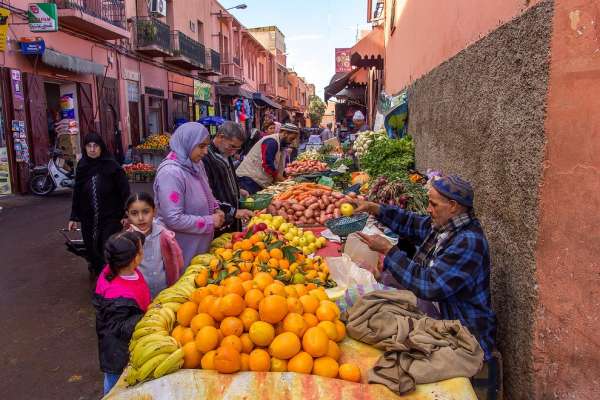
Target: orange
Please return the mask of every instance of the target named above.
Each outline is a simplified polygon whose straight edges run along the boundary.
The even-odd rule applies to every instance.
[[[214,284],[210,284],[205,287],[210,291],[211,294],[216,295],[216,293],[219,288],[220,287]]]
[[[242,250],[243,250],[247,251],[252,249],[253,245],[252,241],[249,240],[249,239],[245,239],[241,241],[241,246]]]
[[[273,324],[275,324],[283,319],[287,315],[288,311],[288,307],[286,299],[284,297],[277,295],[269,295],[262,300],[259,305],[259,314],[261,320]]]
[[[275,325],[275,336],[277,336],[283,333],[284,333],[283,325],[283,321],[281,321],[276,324]]]
[[[190,342],[193,342],[194,340],[194,335],[195,337],[193,330],[190,328],[184,328],[181,339],[181,345],[184,345]]]
[[[259,305],[260,301],[264,298],[264,295],[262,291],[258,289],[251,289],[246,292],[245,299],[247,306],[256,310],[258,310]]]
[[[283,332],[289,332],[293,333],[301,338],[305,332],[308,328],[307,324],[302,315],[295,313],[290,313],[283,319]]]
[[[337,340],[335,341],[339,342],[343,340],[346,335],[346,328],[343,322],[338,319],[333,323],[335,323],[337,332]]]
[[[233,253],[230,249],[226,249],[221,255],[222,258],[226,261],[228,261],[232,259],[233,257]]]
[[[297,335],[291,332],[285,332],[275,337],[269,346],[269,352],[272,356],[277,358],[286,360],[291,358],[297,354],[301,349],[301,344],[300,340]]]
[[[250,338],[249,333],[245,333],[240,336],[240,340],[242,345],[242,353],[244,353],[248,354],[253,350],[254,346],[254,344]]]
[[[222,339],[221,343],[220,344],[221,347],[225,346],[229,346],[234,348],[239,352],[243,351],[242,350],[242,344],[241,339],[237,336],[233,335],[229,335]]]
[[[199,305],[204,298],[209,295],[210,295],[210,291],[206,287],[202,287],[198,289],[196,289],[193,293],[192,291],[191,297],[190,297],[192,301]]]
[[[210,295],[205,296],[201,301],[198,307],[198,312],[203,313],[208,313],[211,307],[213,302],[217,299],[214,295],[210,294]]]
[[[313,296],[309,295],[302,295],[299,299],[303,307],[304,312],[314,314],[319,306],[319,300]]]
[[[245,302],[241,295],[234,293],[229,293],[220,299],[220,303],[219,308],[221,312],[224,316],[237,316],[241,314],[245,307]]]
[[[265,290],[267,286],[273,283],[273,277],[269,274],[265,272],[259,272],[254,276],[254,280],[261,291]]]
[[[278,280],[274,280],[273,284],[274,282],[274,284],[282,286],[284,288],[285,288],[285,284],[282,281]]]
[[[277,269],[279,265],[279,260],[274,258],[270,258],[267,263],[268,266],[273,269]]]
[[[201,365],[202,369],[209,370],[213,370],[215,369],[214,364],[214,357],[216,353],[216,351],[215,350],[211,350],[205,354],[204,355],[201,360]]]
[[[264,242],[260,241],[255,244],[257,248],[258,247],[261,250],[265,250],[266,248],[266,244]]]
[[[323,329],[326,333],[329,339],[335,341],[337,340],[337,330],[336,326],[333,322],[329,321],[321,321],[317,326]]]
[[[288,308],[288,312],[293,313],[303,314],[303,308],[302,304],[298,298],[294,297],[289,297],[285,300],[287,300]]]
[[[312,373],[313,365],[313,359],[309,353],[302,351],[290,359],[287,364],[287,370],[290,372],[294,372],[308,374]]]
[[[280,260],[284,258],[282,250],[277,248],[273,248],[269,253],[270,257],[275,259]]]
[[[312,374],[326,377],[333,378],[337,377],[339,369],[339,364],[333,358],[329,357],[321,357],[314,360]]]
[[[241,260],[245,262],[252,261],[254,260],[254,256],[252,252],[250,251],[242,251],[242,252],[240,255]]]
[[[206,286],[208,282],[208,270],[204,269],[201,269],[199,273],[196,275],[195,280],[196,286],[201,288]]]
[[[317,287],[317,285],[313,283],[308,283],[305,285],[307,292],[311,293],[310,292],[310,291],[316,289]]]
[[[223,320],[225,317],[221,310],[220,305],[223,299],[222,297],[219,297],[214,300],[210,306],[208,313],[214,320],[219,322]],[[236,295],[231,295],[234,296]]]
[[[258,372],[260,371],[265,372],[270,370],[270,365],[271,365],[269,353],[262,349],[255,349],[250,353],[249,364],[250,370]]]
[[[296,298],[298,298],[299,297],[295,287],[292,285],[287,285],[289,286],[285,286],[284,290],[285,290],[287,297]]]
[[[255,345],[264,347],[269,345],[272,341],[275,335],[275,331],[274,327],[270,324],[262,321],[257,321],[252,324],[249,330],[249,336],[252,341]]]
[[[333,301],[329,300],[321,300],[320,302],[320,306],[324,306],[329,307],[334,310],[336,314],[336,318],[339,318],[340,316],[340,310],[339,308]]]
[[[185,327],[181,326],[182,325],[177,325],[172,331],[170,336],[172,336],[181,346],[183,334]]]
[[[248,371],[250,370],[249,363],[249,354],[242,353],[241,355],[240,353],[240,371]]]
[[[329,339],[326,333],[322,328],[318,327],[310,327],[305,333],[302,340],[303,350],[307,352],[314,357],[320,357],[324,356],[327,352],[328,348]]]
[[[341,355],[341,351],[338,345],[334,341],[330,340],[329,339],[327,354],[326,352],[326,356],[338,361]]]
[[[268,261],[271,257],[269,251],[268,252],[265,248],[258,253],[257,258],[262,262],[268,262]]]
[[[214,320],[209,314],[205,313],[200,313],[193,317],[191,321],[190,326],[194,334],[195,335],[202,327],[207,326],[212,326],[216,325]]]
[[[177,322],[181,325],[187,327],[189,326],[192,319],[196,314],[198,310],[198,305],[191,301],[189,301],[182,304],[179,308],[177,312]]]
[[[241,357],[239,352],[234,348],[230,346],[222,346],[218,348],[218,349],[214,357],[214,365],[216,370],[221,373],[234,373],[240,370],[241,366]]]
[[[320,305],[316,310],[316,314],[317,318],[321,321],[329,321],[333,322],[337,317],[335,310],[332,307],[324,305]]]
[[[231,281],[229,282],[225,285],[224,294],[237,294],[242,297],[245,295],[245,291],[241,279],[238,281]]]
[[[252,289],[255,288],[255,283],[252,279],[252,275],[249,280],[243,282],[242,285],[244,288],[246,293]]]
[[[184,362],[182,368],[197,368],[200,366],[202,355],[197,349],[195,344],[192,340],[192,342],[187,343],[183,346],[184,356]]]
[[[298,297],[300,297],[308,293],[304,284],[295,284],[294,287],[298,295]]]
[[[282,360],[274,357],[271,357],[271,361],[270,370],[272,372],[286,372],[287,370],[287,362],[286,360]]]
[[[242,250],[242,245],[241,241],[239,241],[234,243],[233,244],[232,249],[235,251]]]
[[[346,363],[339,366],[339,378],[349,381],[354,382],[361,382],[361,372],[359,367],[353,364]]]
[[[250,242],[254,245],[261,240],[260,236],[257,234],[253,234],[249,239]]]
[[[241,321],[243,325],[243,329],[247,332],[250,328],[251,325],[255,322],[259,320],[259,314],[255,309],[251,308],[247,308],[240,314],[239,318]]]
[[[318,287],[320,288],[317,288],[309,290],[309,294],[315,296],[319,301],[324,300],[328,300],[328,297],[326,293],[322,287]]]
[[[234,335],[239,337],[243,333],[244,329],[244,325],[240,319],[235,317],[226,317],[221,321],[220,325],[220,329],[224,336]]]
[[[304,312],[303,317],[306,322],[308,327],[314,327],[318,325],[319,321],[317,317],[313,314],[309,313],[305,313]]]
[[[206,353],[217,348],[219,341],[219,333],[215,327],[211,326],[206,326],[201,329],[196,336],[195,341],[197,349],[202,353]]]
[[[288,296],[285,290],[285,287],[281,285],[276,283],[272,283],[265,288],[264,292],[265,296],[274,295],[278,295],[284,297]],[[280,281],[275,281],[278,282]]]
[[[280,259],[278,262],[279,269],[280,268],[285,270],[289,269],[290,265],[289,261],[286,259]]]
[[[247,288],[245,284],[247,282],[252,280],[252,274],[248,273],[250,272],[244,271],[246,272],[241,272],[239,275],[240,279],[242,279],[242,286],[244,290],[244,293],[246,293],[248,289]]]

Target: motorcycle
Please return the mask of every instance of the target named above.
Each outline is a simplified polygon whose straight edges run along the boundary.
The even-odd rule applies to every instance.
[[[75,183],[75,175],[73,171],[73,167],[70,161],[65,160],[62,151],[55,149],[50,153],[50,159],[46,166],[37,166],[32,169],[29,183],[29,187],[32,193],[41,196],[46,196],[53,192],[56,188],[73,188]]]

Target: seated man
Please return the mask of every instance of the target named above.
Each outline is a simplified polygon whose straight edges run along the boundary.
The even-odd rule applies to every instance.
[[[400,284],[421,299],[438,302],[441,318],[451,320],[460,320],[478,340],[488,361],[495,346],[496,320],[492,309],[489,285],[490,263],[488,243],[482,228],[473,211],[473,191],[469,183],[456,176],[434,179],[429,190],[428,216],[424,216],[395,207],[368,202],[360,202],[356,211],[366,211],[376,216],[378,220],[400,236],[418,244],[417,251],[412,260],[404,252],[381,236],[360,234],[362,240],[373,250],[385,255],[383,270],[388,270]]]

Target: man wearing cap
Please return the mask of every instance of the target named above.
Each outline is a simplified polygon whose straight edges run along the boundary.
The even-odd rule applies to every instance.
[[[376,216],[378,220],[400,236],[416,244],[418,250],[412,259],[382,236],[359,234],[362,240],[373,250],[385,255],[383,270],[388,270],[401,286],[415,293],[416,297],[438,303],[441,317],[448,320],[460,320],[478,340],[485,354],[486,360],[490,359],[495,345],[496,321],[492,306],[489,286],[490,262],[488,243],[480,223],[474,214],[473,205],[474,194],[470,183],[457,176],[447,176],[434,179],[429,190],[428,216],[424,216],[395,207],[368,202],[360,202],[356,211],[366,211]]]
[[[356,111],[353,116],[353,117],[352,121],[355,128],[355,133],[363,132],[369,130],[368,127],[365,122],[365,118],[364,114],[360,111]]]
[[[263,137],[253,146],[236,170],[240,187],[249,193],[253,194],[277,182],[284,180],[283,174],[285,163],[285,149],[293,143],[297,138],[299,134],[299,130],[297,126],[291,123],[287,123],[281,126],[279,133]]]

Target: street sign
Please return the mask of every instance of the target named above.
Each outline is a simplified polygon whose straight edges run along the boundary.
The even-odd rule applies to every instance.
[[[58,20],[57,5],[54,3],[37,3],[33,4],[29,4],[28,13],[29,26],[31,32],[53,32],[58,31]]]

